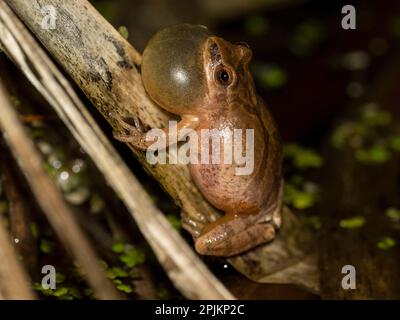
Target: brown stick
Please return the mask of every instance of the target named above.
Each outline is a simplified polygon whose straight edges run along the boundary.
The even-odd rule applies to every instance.
[[[73,91],[66,80],[57,69],[11,12],[5,4],[0,1],[0,28],[3,22],[4,31],[3,36],[0,32],[0,38],[7,52],[26,74],[37,89],[41,92],[68,127],[77,140],[93,159],[112,186],[120,195],[146,238],[174,283],[188,298],[196,299],[233,299],[233,297],[198,258],[172,227],[161,212],[155,208],[149,197],[123,162]]]
[[[15,252],[10,240],[11,237],[4,227],[2,222],[0,219],[0,292],[0,299],[17,299],[30,300],[35,299],[35,296],[30,288],[30,283],[29,278],[25,271],[18,260]]]
[[[22,191],[20,185],[17,180],[17,175],[7,154],[6,156],[2,157],[2,172],[4,184],[4,190],[9,203],[9,207],[11,227],[11,232],[14,238],[18,240],[18,245],[17,247],[19,254],[23,256],[25,264],[31,272],[36,269],[37,259],[37,247],[36,242],[30,230],[31,219],[31,215],[26,202]]]

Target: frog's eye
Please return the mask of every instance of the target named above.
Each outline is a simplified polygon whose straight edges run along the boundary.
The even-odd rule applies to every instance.
[[[225,86],[227,86],[231,84],[233,80],[233,77],[231,73],[227,69],[223,68],[219,68],[216,72],[216,80],[221,84]]]

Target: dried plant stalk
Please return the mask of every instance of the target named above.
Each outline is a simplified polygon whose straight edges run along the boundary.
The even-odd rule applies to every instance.
[[[10,240],[11,238],[9,234],[6,230],[1,220],[0,223],[0,299],[8,299],[29,300],[36,299],[30,287],[30,281],[28,276],[18,260],[15,252]],[[0,105],[2,108],[1,98],[0,94]]]

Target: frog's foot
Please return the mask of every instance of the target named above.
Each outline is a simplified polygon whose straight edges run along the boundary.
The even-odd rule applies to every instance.
[[[207,255],[222,256],[226,257],[235,255],[246,251],[261,244],[271,241],[275,238],[275,227],[270,223],[260,223],[250,224],[244,219],[237,218],[226,223],[218,224],[209,231],[203,234],[196,240],[195,247],[197,252],[203,255]]]
[[[182,226],[185,230],[189,232],[194,239],[198,238],[200,235],[200,230],[198,226],[198,222],[195,220],[191,218],[186,214],[185,213],[181,213],[181,218]]]
[[[190,233],[194,240],[196,240],[201,234],[202,227],[210,223],[204,216],[200,215],[190,214],[182,210],[181,213],[181,217],[182,227],[187,231]]]
[[[142,150],[147,150],[148,144],[145,138],[146,134],[147,133],[143,132],[139,121],[137,117],[133,117],[131,118],[121,118],[119,122],[122,127],[126,132],[113,132],[114,138],[122,142],[130,143],[136,148]]]

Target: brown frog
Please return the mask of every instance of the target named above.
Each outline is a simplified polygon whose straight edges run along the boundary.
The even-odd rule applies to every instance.
[[[281,224],[280,214],[282,203],[282,193],[283,183],[281,165],[281,147],[279,133],[269,112],[261,98],[256,93],[254,83],[248,67],[252,54],[248,46],[242,43],[233,44],[211,34],[205,26],[182,24],[162,29],[149,42],[143,54],[142,69],[142,78],[144,86],[151,99],[164,109],[181,117],[177,130],[188,128],[199,132],[203,129],[218,129],[222,138],[226,130],[243,129],[253,129],[254,137],[252,145],[254,152],[253,171],[249,174],[237,175],[237,163],[228,164],[222,163],[190,164],[190,171],[194,182],[209,202],[226,214],[206,226],[195,242],[196,251],[205,255],[230,256],[241,253],[254,247],[272,240]],[[132,143],[136,147],[144,150],[153,143],[146,140],[144,132],[137,128],[126,124],[127,133],[115,136],[119,140]],[[241,144],[247,143],[244,136]],[[234,141],[234,149],[238,142]]]

